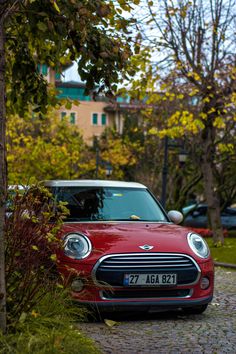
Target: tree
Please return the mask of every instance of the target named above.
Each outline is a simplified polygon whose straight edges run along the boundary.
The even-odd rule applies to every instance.
[[[214,244],[223,244],[224,239],[220,219],[220,203],[216,177],[219,170],[220,143],[224,145],[229,157],[230,143],[235,133],[235,106],[234,99],[236,86],[235,63],[236,57],[235,32],[232,27],[235,22],[235,0],[195,0],[191,1],[183,0],[163,0],[156,3],[149,1],[145,1],[147,14],[144,27],[142,22],[139,23],[141,35],[143,39],[144,51],[148,53],[151,64],[148,69],[146,64],[144,75],[140,78],[149,90],[148,94],[150,98],[149,103],[161,105],[164,99],[171,105],[176,99],[180,101],[178,110],[173,113],[167,111],[166,122],[166,129],[159,132],[159,136],[169,135],[174,138],[183,136],[189,140],[189,152],[196,165],[202,172],[205,196],[209,211],[210,224],[213,230]],[[162,89],[162,94],[157,97],[157,88]],[[230,155],[235,154],[235,144]],[[192,104],[186,110],[186,102]],[[139,85],[135,81],[136,88]]]
[[[78,60],[78,71],[82,79],[86,81],[88,90],[93,90],[97,84],[99,90],[105,90],[107,94],[111,94],[119,77],[119,73],[124,70],[131,52],[127,40],[127,20],[122,17],[122,11],[129,11],[131,2],[138,3],[138,0],[128,1],[119,0],[114,2],[103,0],[67,0],[0,0],[0,139],[1,143],[0,148],[0,256],[0,328],[5,332],[6,324],[5,300],[4,261],[4,227],[7,177],[6,166],[6,105],[9,112],[23,113],[24,109],[29,105],[33,106],[34,111],[45,113],[50,101],[47,91],[47,84],[37,70],[37,64],[46,64],[60,73],[63,65],[69,61]],[[7,102],[4,101],[7,95]]]
[[[88,149],[83,141],[80,131],[76,126],[70,124],[68,120],[64,118],[63,121],[53,111],[42,117],[36,114],[33,119],[31,115],[26,115],[22,118],[15,115],[8,117],[7,128],[7,141],[8,179],[8,184],[31,184],[44,179],[77,179],[89,172],[95,168],[95,161],[90,159],[88,155]]]
[[[108,128],[103,134],[100,139],[99,144],[99,163],[100,167],[99,176],[103,174],[104,178],[105,176],[106,165],[111,165],[112,171],[112,177],[119,180],[125,179],[129,181],[129,177],[127,175],[127,170],[130,170],[137,162],[137,157],[134,152],[137,150],[137,144],[130,141],[130,140],[113,130]]]

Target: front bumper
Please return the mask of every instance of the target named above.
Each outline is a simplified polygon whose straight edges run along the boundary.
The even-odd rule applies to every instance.
[[[79,301],[80,304],[87,305],[85,306],[91,308],[94,310],[98,310],[102,312],[119,312],[126,311],[133,312],[131,311],[150,312],[156,312],[173,311],[186,308],[190,308],[198,306],[206,305],[212,301],[213,295],[199,299],[177,300],[164,300],[152,301],[136,301],[118,302],[120,301],[115,302],[91,301],[90,302],[84,301]]]
[[[108,263],[101,272],[100,262],[95,265],[83,263],[83,267],[80,262],[80,269],[73,261],[69,269],[75,269],[70,281],[77,277],[83,280],[84,286],[82,290],[77,292],[73,291],[72,296],[73,300],[82,305],[103,311],[134,311],[157,312],[205,305],[211,302],[213,296],[214,280],[214,267],[211,259],[205,260],[198,264],[189,256],[182,255],[188,262],[183,271],[176,266],[167,268],[160,267],[156,272],[176,272],[178,275],[178,284],[173,286],[131,287],[122,285],[122,281],[124,274],[130,271],[133,272],[133,264],[131,269],[121,267],[112,269]],[[210,282],[208,289],[201,289],[201,281],[203,277],[207,277]],[[62,272],[70,278],[70,272],[64,266]],[[147,272],[155,272],[152,268],[144,271]],[[138,270],[143,273],[143,268]],[[101,280],[104,280],[102,285]]]

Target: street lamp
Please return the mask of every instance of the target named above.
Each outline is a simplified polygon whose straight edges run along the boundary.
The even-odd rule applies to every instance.
[[[180,165],[184,165],[186,162],[188,153],[187,155],[187,152],[183,149],[179,152],[178,156]]]
[[[106,176],[109,178],[111,176],[112,172],[113,168],[112,170],[112,164],[111,166],[110,162],[105,162],[106,166]]]
[[[165,136],[164,141],[164,157],[162,173],[162,183],[161,202],[162,205],[165,209],[166,203],[166,194],[167,186],[168,166],[168,156],[169,148],[175,148],[173,149],[179,148],[180,150],[178,157],[180,165],[181,167],[185,164],[187,157],[187,153],[184,149],[184,142],[171,142],[170,144],[168,136]]]
[[[94,140],[93,145],[95,149],[96,163],[95,177],[97,180],[98,176],[99,162],[99,146],[98,137],[96,136],[94,136]]]
[[[111,175],[113,170],[112,167],[111,163],[109,161],[105,161],[100,158],[99,144],[97,136],[96,138],[95,136],[94,143],[96,158],[96,163],[95,178],[98,179],[99,177],[99,166],[104,168],[105,170],[106,176],[108,179]]]
[[[166,200],[166,188],[167,184],[168,166],[168,138],[169,137],[165,136],[164,143],[164,157],[162,173],[162,186],[161,199],[161,203],[165,208]]]

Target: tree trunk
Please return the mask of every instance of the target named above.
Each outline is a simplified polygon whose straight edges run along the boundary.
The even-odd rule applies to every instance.
[[[220,212],[220,204],[219,199],[216,192],[214,188],[214,184],[213,165],[214,163],[213,158],[215,155],[213,149],[214,149],[214,145],[212,141],[213,131],[211,131],[215,128],[206,127],[203,133],[202,138],[202,144],[203,152],[202,156],[201,167],[203,178],[206,201],[208,206],[208,215],[211,228],[213,232],[213,241],[214,245],[223,245],[224,241],[223,229],[222,228]]]
[[[0,328],[4,333],[6,330],[6,295],[5,272],[5,240],[4,236],[5,228],[5,210],[7,186],[6,150],[6,116],[5,93],[6,95],[5,86],[5,57],[4,46],[5,42],[4,29],[3,19],[1,17],[0,22]]]

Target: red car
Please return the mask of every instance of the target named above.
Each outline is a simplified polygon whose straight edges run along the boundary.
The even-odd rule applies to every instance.
[[[67,203],[70,214],[65,221],[60,235],[64,241],[64,249],[58,255],[60,271],[70,283],[73,298],[83,304],[90,305],[97,309],[105,311],[122,310],[142,310],[151,312],[181,309],[189,313],[202,313],[207,307],[213,296],[214,268],[208,247],[204,240],[197,234],[184,227],[176,225],[182,221],[182,214],[176,211],[166,213],[158,201],[148,189],[142,184],[129,182],[92,180],[56,180],[44,182],[51,191],[56,199]]]

